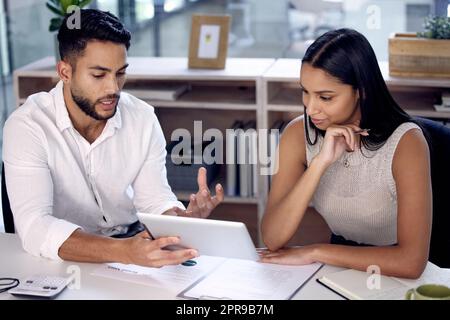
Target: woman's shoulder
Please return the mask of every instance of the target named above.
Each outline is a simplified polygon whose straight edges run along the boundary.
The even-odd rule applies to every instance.
[[[305,142],[304,141],[305,130],[304,127],[305,123],[304,119],[304,115],[302,115],[295,118],[289,122],[282,133],[282,139],[295,142],[296,144]]]
[[[394,130],[393,134],[398,134],[402,136],[407,132],[411,130],[412,129],[419,129],[417,130],[421,132],[421,129],[419,125],[413,122],[408,122],[410,121],[402,123]]]
[[[383,146],[382,150],[386,150],[387,154],[393,154],[397,149],[400,142],[407,136],[414,135],[419,135],[417,136],[423,135],[421,128],[416,123],[412,122],[404,122],[397,126],[388,138]]]
[[[398,126],[394,133],[398,135],[398,146],[402,145],[406,145],[410,147],[417,147],[423,145],[427,145],[427,142],[420,126],[415,123],[411,122],[406,122]]]
[[[304,123],[304,116],[302,115],[297,117],[290,121],[282,133],[280,141],[280,146],[281,156],[285,155],[299,160],[304,164],[306,164],[306,159]]]
[[[416,124],[412,122],[406,122],[399,125],[393,134],[395,139],[398,140],[394,147],[395,149],[393,162],[403,161],[413,161],[413,158],[415,158],[423,156],[427,156],[429,152],[428,144],[426,139],[420,127]]]
[[[404,132],[400,139],[392,157],[392,173],[393,177],[398,183],[399,179],[404,179],[413,173],[414,176],[421,177],[425,177],[429,176],[430,164],[430,150],[426,139],[419,126],[415,125],[413,126],[409,125],[407,126],[411,129]]]

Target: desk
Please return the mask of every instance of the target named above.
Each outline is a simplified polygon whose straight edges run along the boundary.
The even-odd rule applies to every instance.
[[[0,233],[0,250],[1,254],[0,267],[0,277],[12,277],[21,279],[34,274],[59,275],[68,275],[67,271],[70,266],[79,266],[81,273],[80,289],[65,289],[56,299],[69,299],[73,300],[84,299],[118,299],[122,300],[131,299],[138,299],[171,300],[176,299],[177,292],[172,292],[168,289],[164,289],[142,285],[90,275],[100,265],[90,263],[60,262],[52,261],[47,259],[35,257],[25,252],[22,247],[18,235],[12,234]],[[321,299],[334,300],[342,298],[324,287],[314,280],[324,274],[338,271],[343,269],[336,267],[325,265],[319,271],[295,296],[294,299]],[[5,292],[0,294],[0,300],[17,299],[22,299]]]

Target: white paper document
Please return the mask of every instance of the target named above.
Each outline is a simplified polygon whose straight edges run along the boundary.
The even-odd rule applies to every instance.
[[[189,299],[232,299],[259,300],[274,299],[278,300],[289,299],[321,268],[321,264],[314,264],[303,266],[291,266],[261,263],[249,260],[231,259],[209,256],[201,256],[195,259],[197,265],[191,266],[178,265],[174,266],[165,266],[161,268],[152,268],[116,263],[105,264],[93,271],[91,275],[98,276],[160,288],[173,292],[174,297]]]
[[[322,265],[317,263],[303,266],[290,266],[261,263],[247,260],[232,259],[228,259],[211,273],[179,294],[179,297],[190,299],[203,299],[201,298],[216,299],[267,300],[279,300],[290,299],[301,287],[305,283],[317,272]]]
[[[93,271],[92,275],[105,277],[118,280],[127,281],[148,286],[165,288],[177,294],[191,284],[214,269],[225,260],[225,258],[204,256],[200,256],[194,260],[198,263],[194,266],[185,266],[181,265],[169,266],[165,266],[161,268],[155,268],[143,267],[135,265],[128,265],[116,263],[105,264]]]

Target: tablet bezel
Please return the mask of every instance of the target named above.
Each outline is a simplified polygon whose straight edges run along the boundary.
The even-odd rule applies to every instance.
[[[255,246],[244,223],[240,222],[206,219],[151,214],[138,212],[137,214],[139,219],[155,239],[167,236],[179,236],[181,241],[180,246],[186,248],[192,248],[198,250],[200,255],[221,256],[221,257],[251,260],[255,261],[259,259]],[[167,249],[176,249],[181,247],[178,246]]]

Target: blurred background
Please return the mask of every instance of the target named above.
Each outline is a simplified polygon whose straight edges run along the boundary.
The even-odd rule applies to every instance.
[[[412,32],[423,31],[424,18],[430,15],[450,16],[450,0],[93,0],[88,7],[108,11],[118,16],[132,33],[132,43],[128,56],[183,57],[187,58],[192,14],[196,13],[213,14],[230,14],[232,18],[228,47],[228,57],[265,58],[286,58],[301,59],[306,49],[318,36],[330,30],[342,27],[354,28],[366,36],[375,50],[378,60],[388,60],[388,37],[395,32]],[[17,105],[14,96],[12,76],[14,70],[35,61],[55,54],[55,33],[49,32],[49,21],[55,15],[45,6],[46,0],[0,0],[0,130],[3,130],[4,121]],[[1,157],[2,134],[0,134],[0,159]]]
[[[120,18],[132,33],[132,44],[129,52],[129,56],[167,56],[172,57],[187,56],[189,40],[191,15],[195,13],[228,13],[233,17],[229,40],[228,57],[236,57],[301,58],[309,44],[322,33],[338,27],[349,27],[354,28],[366,35],[374,48],[379,60],[388,60],[387,39],[392,32],[422,31],[424,17],[433,14],[448,16],[450,9],[450,0],[93,0],[89,7],[112,12]],[[48,23],[53,14],[46,8],[44,0],[0,0],[0,51],[1,97],[0,101],[1,125],[14,107],[11,75],[14,69],[54,53],[54,35],[48,31]]]

